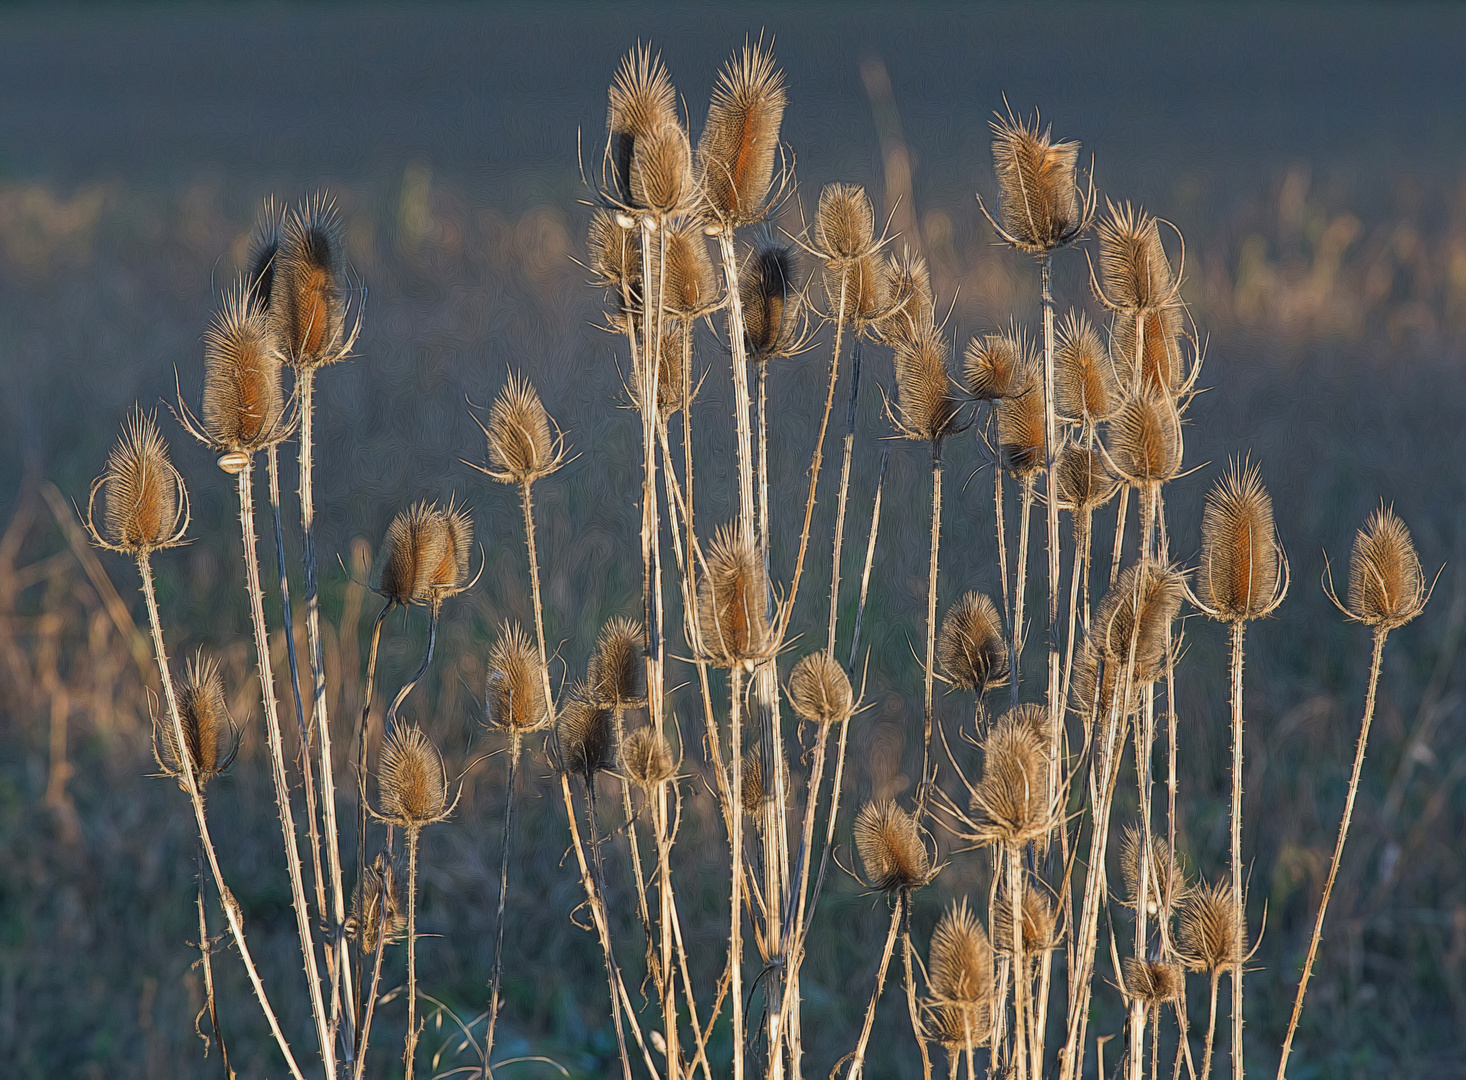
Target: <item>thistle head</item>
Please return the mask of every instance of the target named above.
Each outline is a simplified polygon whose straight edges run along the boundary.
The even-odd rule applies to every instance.
[[[638,144],[648,139],[654,131],[669,125],[677,126],[676,96],[668,73],[659,55],[652,52],[650,46],[640,45],[624,57],[615,75],[609,92],[608,115],[608,137],[603,182],[610,197],[624,206],[634,205],[632,182],[633,162]]]
[[[803,341],[804,304],[797,281],[798,267],[794,246],[765,241],[758,243],[740,270],[739,291],[745,340],[750,357],[759,362],[791,355],[799,349]]]
[[[175,695],[185,748],[196,785],[201,792],[210,780],[229,766],[235,752],[220,749],[226,738],[234,735],[235,727],[227,707],[222,677],[215,661],[200,652],[186,664],[184,678],[179,681]],[[156,723],[162,734],[162,754],[157,758],[165,772],[178,778],[180,785],[185,787],[183,760],[172,723],[165,718]]]
[[[936,642],[936,658],[947,680],[957,688],[975,690],[979,697],[988,689],[1005,684],[1009,671],[1008,650],[1003,634],[1001,617],[990,597],[975,591],[968,591],[950,608],[941,623]]]
[[[1121,205],[1108,203],[1108,216],[1095,227],[1099,243],[1100,274],[1095,286],[1096,296],[1107,308],[1131,314],[1154,311],[1175,302],[1178,283],[1161,241],[1157,219],[1128,203]]]
[[[88,503],[86,526],[94,544],[137,557],[183,543],[189,519],[189,502],[183,479],[171,462],[168,448],[152,416],[136,409],[127,418],[102,475],[93,482]],[[99,528],[93,511],[98,494],[103,498],[103,513]]]
[[[741,52],[733,56],[720,72],[713,91],[708,117],[698,148],[698,169],[708,218],[726,228],[734,228],[762,220],[766,214],[779,142],[779,132],[787,99],[782,71],[776,68],[771,52],[760,42],[754,46],[746,43]]]
[[[1379,631],[1391,631],[1411,621],[1420,613],[1429,597],[1429,591],[1409,530],[1392,509],[1381,506],[1357,533],[1351,555],[1347,603],[1347,613],[1358,622],[1375,627]]]
[[[270,325],[284,361],[299,368],[313,368],[340,360],[348,353],[345,292],[341,286],[342,258],[339,217],[334,202],[320,193],[285,217],[271,276],[268,306]]]
[[[489,467],[479,469],[500,482],[528,485],[558,470],[564,462],[564,436],[548,415],[537,392],[528,379],[511,371],[503,389],[491,407],[487,425],[480,424],[486,438]]]
[[[594,276],[592,283],[605,291],[618,314],[625,315],[628,303],[634,308],[641,304],[642,257],[639,230],[617,213],[603,207],[598,207],[593,210],[587,234],[588,268]]]
[[[891,255],[887,265],[888,292],[892,303],[878,326],[880,338],[890,344],[914,344],[934,329],[934,298],[927,261],[920,254],[912,252],[908,247],[900,256]]]
[[[742,762],[741,790],[739,794],[741,809],[745,815],[757,818],[761,811],[765,793],[763,782],[762,757],[756,748],[745,752]]]
[[[1080,146],[1079,142],[1053,142],[1048,128],[1041,131],[1037,114],[1030,123],[1010,115],[1000,115],[990,124],[993,134],[992,152],[999,189],[999,227],[1006,241],[1020,250],[1038,255],[1074,241],[1088,224],[1088,210],[1076,184],[1076,170]]]
[[[1148,683],[1162,676],[1170,660],[1166,631],[1178,616],[1185,593],[1184,579],[1177,570],[1147,559],[1126,568],[1103,598],[1095,613],[1089,633],[1097,654],[1118,677],[1133,662],[1133,677],[1140,683]]]
[[[1031,719],[1020,707],[1009,712],[994,725],[983,741],[983,774],[971,795],[971,807],[978,825],[976,839],[983,843],[1021,844],[1046,834],[1052,826],[1053,816],[1049,794],[1049,765],[1047,740],[1035,729]]]
[[[746,664],[766,649],[771,630],[766,612],[767,586],[762,564],[751,540],[731,525],[720,528],[709,545],[707,555],[708,573],[701,579],[699,593],[699,630],[704,650],[715,666],[730,668]]]
[[[674,776],[675,766],[668,741],[648,725],[633,731],[624,741],[620,749],[621,769],[626,778],[638,786],[646,793],[650,793]]]
[[[359,912],[355,895],[352,910],[346,922],[345,929],[348,935],[357,941],[359,950],[364,954],[374,954],[377,950],[380,934],[383,944],[395,944],[407,928],[407,915],[402,909],[400,890],[392,864],[384,854],[379,853],[365,883],[363,910]]]
[[[445,819],[451,810],[447,796],[447,776],[441,757],[425,734],[418,727],[399,727],[391,733],[382,749],[378,775],[382,819],[410,831]]]
[[[563,768],[568,772],[580,775],[590,782],[596,772],[614,769],[617,757],[616,734],[611,710],[600,707],[587,698],[584,687],[576,687],[562,707],[555,723]]]
[[[1234,623],[1260,618],[1276,608],[1286,587],[1286,575],[1274,523],[1272,502],[1260,479],[1260,469],[1254,464],[1242,469],[1236,461],[1208,494],[1203,512],[1201,563],[1197,573],[1197,590],[1202,608],[1219,621]]]
[[[958,409],[948,369],[948,345],[936,330],[921,334],[915,341],[898,343],[893,349],[897,392],[896,428],[901,437],[940,444],[957,425]]]
[[[1135,486],[1162,484],[1174,478],[1181,469],[1183,446],[1180,418],[1174,401],[1162,390],[1142,389],[1140,393],[1129,398],[1109,421],[1106,444],[1110,463],[1121,479]]]
[[[788,698],[796,714],[805,721],[823,727],[843,722],[853,713],[855,706],[852,688],[843,667],[826,652],[818,652],[807,655],[797,663],[790,675],[787,691]]]
[[[1191,970],[1213,973],[1231,966],[1238,959],[1236,933],[1242,914],[1230,885],[1224,881],[1209,885],[1203,882],[1197,885],[1180,909],[1176,935],[1177,953]],[[1245,953],[1247,944],[1244,926],[1242,946]]]
[[[869,887],[887,893],[924,886],[933,876],[930,859],[921,831],[914,817],[892,801],[867,803],[859,812],[853,826],[855,842]]]
[[[1120,390],[1116,369],[1097,331],[1085,315],[1070,311],[1057,329],[1054,365],[1056,411],[1066,420],[1089,427],[1106,420],[1118,403]]]
[[[243,455],[239,468],[257,451],[284,438],[287,430],[278,351],[268,315],[255,304],[248,286],[242,281],[228,292],[223,306],[204,335],[204,382],[201,412],[202,428],[194,432],[202,441],[227,455]]]
[[[1123,963],[1123,979],[1127,995],[1140,1000],[1149,1007],[1178,1000],[1184,995],[1184,971],[1180,963],[1157,960],[1139,960],[1135,958],[1126,958]]]
[[[602,627],[589,662],[587,674],[587,690],[592,700],[602,708],[622,709],[644,705],[647,697],[642,643],[644,634],[640,624],[619,616],[611,619]]]
[[[488,655],[486,689],[486,723],[490,728],[514,735],[528,734],[548,727],[550,722],[543,691],[543,675],[536,646],[518,625],[505,624]]]
[[[1024,333],[1016,326],[1006,334],[991,334],[975,337],[970,341],[964,354],[963,383],[969,394],[977,401],[998,401],[1020,392],[1039,362],[1031,344]]]
[[[376,591],[386,599],[400,605],[432,605],[437,603],[443,577],[450,572],[456,574],[457,552],[445,514],[434,503],[420,501],[396,516],[389,526],[383,544],[382,565]]]
[[[284,213],[271,195],[261,206],[251,240],[247,268],[244,281],[252,303],[261,310],[268,310],[284,227]]]
[[[827,263],[838,264],[861,259],[875,251],[874,214],[872,205],[863,187],[844,183],[832,183],[823,188],[819,198],[814,231],[814,248]]]

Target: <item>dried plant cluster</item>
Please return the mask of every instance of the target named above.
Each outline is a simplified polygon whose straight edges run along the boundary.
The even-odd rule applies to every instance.
[[[1259,465],[1234,462],[1207,497],[1195,564],[1183,563],[1165,493],[1188,465],[1184,435],[1203,357],[1181,296],[1185,266],[1178,234],[1141,208],[1109,202],[1102,216],[1075,143],[1007,111],[992,123],[996,235],[1038,265],[1039,304],[957,345],[919,250],[894,251],[863,188],[839,182],[803,199],[779,131],[788,103],[783,74],[763,42],[746,44],[719,74],[703,128],[694,140],[660,55],[633,49],[613,77],[586,247],[640,432],[641,599],[584,644],[585,674],[551,685],[533,494],[567,462],[567,441],[528,378],[513,371],[479,423],[486,441],[468,465],[515,491],[522,515],[533,632],[507,623],[485,647],[484,739],[508,750],[494,962],[484,1013],[461,1028],[462,1073],[492,1076],[503,996],[503,947],[521,763],[549,759],[552,774],[528,778],[556,796],[602,961],[619,1074],[664,1078],[825,1075],[832,1063],[805,1058],[801,973],[817,920],[832,861],[890,914],[859,1036],[830,1074],[861,1075],[897,944],[906,1005],[911,1071],[977,1077],[1081,1079],[1098,1033],[1087,1030],[1098,994],[1124,1005],[1124,1076],[1210,1075],[1223,979],[1230,989],[1231,1076],[1243,1076],[1243,980],[1261,906],[1246,895],[1241,812],[1244,629],[1284,601],[1290,577]],[[181,426],[214,450],[235,488],[268,749],[317,1054],[326,1077],[360,1080],[372,1032],[405,1012],[405,1075],[417,1068],[416,920],[420,834],[454,815],[456,783],[428,732],[401,714],[431,664],[447,601],[475,586],[472,517],[454,496],[418,499],[392,519],[379,549],[373,586],[384,602],[371,633],[361,716],[329,718],[317,613],[312,462],[315,376],[350,356],[359,322],[334,206],[320,196],[285,214],[267,204],[249,267],[203,334],[201,404],[176,403]],[[158,763],[187,793],[199,833],[201,964],[212,963],[205,884],[291,1076],[319,1075],[286,1036],[257,968],[211,832],[205,786],[232,763],[238,736],[217,665],[203,652],[174,672],[153,587],[152,558],[187,539],[189,494],[152,416],[132,414],[86,505],[91,538],[137,562],[162,686],[155,743]],[[862,486],[887,435],[923,446],[932,469],[921,702],[908,707],[921,764],[910,791],[851,808],[850,730],[861,724],[862,628],[880,529],[882,456],[850,624],[842,626],[842,555],[853,477]],[[1231,786],[1229,874],[1201,881],[1190,867],[1221,862],[1220,852],[1177,850],[1178,669],[1188,608],[1230,628]],[[1358,785],[1386,636],[1422,611],[1430,588],[1404,523],[1382,506],[1356,539],[1342,612],[1374,630],[1374,654],[1354,773],[1288,1037],[1291,1046]],[[678,891],[708,868],[676,847],[690,795],[713,792],[726,848],[718,978],[693,979]],[[945,444],[973,438],[991,463],[996,562],[940,548]],[[810,459],[768,456],[769,383],[783,378],[779,361],[819,350],[827,393],[808,425]],[[264,458],[300,756],[286,755],[256,545],[254,475]],[[379,646],[389,612],[426,613],[426,655],[376,714]],[[724,406],[695,407],[704,376],[725,363],[731,375],[733,456],[709,463],[693,423],[726,423]],[[989,887],[953,903],[931,927],[913,917],[912,896],[960,859]],[[1086,243],[1092,294],[1056,319],[1051,262]],[[286,566],[279,457],[296,443],[303,566]],[[887,428],[859,429],[862,364],[884,397]],[[823,466],[840,385],[849,397],[838,473]],[[307,663],[297,661],[290,586],[298,568],[307,614]],[[771,475],[808,487],[793,518],[769,499]],[[829,586],[804,581],[811,543],[832,545]],[[708,522],[696,510],[724,476],[732,520]],[[406,992],[383,989],[384,953],[406,948]],[[631,903],[642,941],[613,939],[612,903]],[[337,785],[333,740],[354,756],[356,783]],[[608,863],[635,880],[634,900],[607,888]],[[829,601],[825,640],[796,620]],[[647,965],[640,995],[622,970],[630,957]],[[962,491],[961,513],[987,515],[987,499]],[[815,520],[821,484],[833,513]]]

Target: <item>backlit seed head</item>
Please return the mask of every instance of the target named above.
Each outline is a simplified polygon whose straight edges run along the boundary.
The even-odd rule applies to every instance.
[[[1202,554],[1196,584],[1201,603],[1211,616],[1227,623],[1256,619],[1273,609],[1281,597],[1280,550],[1276,535],[1271,499],[1261,482],[1257,465],[1242,468],[1234,461],[1228,472],[1214,486],[1207,496],[1202,521]]]
[[[717,280],[708,251],[706,237],[696,223],[689,219],[667,227],[658,239],[654,237],[649,296],[654,300],[660,292],[666,310],[682,318],[695,319],[715,309],[722,302]],[[661,270],[665,243],[665,278]]]
[[[383,819],[407,830],[413,830],[444,819],[448,815],[447,778],[441,758],[425,734],[417,727],[400,727],[393,731],[382,748],[378,777]]]
[[[1134,958],[1125,958],[1123,965],[1123,978],[1128,996],[1139,999],[1148,1006],[1179,1000],[1184,993],[1184,972],[1181,964],[1154,960],[1138,960]]]
[[[701,580],[699,594],[699,629],[704,650],[715,665],[726,668],[735,667],[760,654],[767,645],[770,629],[766,612],[767,586],[762,564],[749,537],[741,535],[733,525],[718,530],[708,548],[708,572]]]
[[[429,570],[430,603],[439,604],[467,588],[470,582],[470,552],[472,541],[473,525],[467,509],[450,500],[447,508],[439,511],[444,537],[442,552],[436,563]]]
[[[1089,450],[1076,442],[1069,442],[1060,448],[1056,463],[1056,487],[1061,507],[1077,514],[1093,510],[1107,503],[1118,490],[1119,482],[1109,470],[1102,454],[1096,450]]]
[[[356,899],[353,895],[352,910],[345,924],[346,934],[358,942],[358,948],[364,954],[374,954],[378,946],[378,935],[383,932],[383,944],[388,945],[396,943],[407,929],[407,915],[402,909],[399,886],[391,863],[383,854],[379,854],[362,890],[365,898],[365,912],[358,912]],[[384,903],[386,908],[385,925],[383,918]]]
[[[798,267],[794,246],[765,241],[758,245],[744,262],[740,275],[739,293],[745,339],[750,356],[757,361],[791,355],[801,344],[804,305],[797,281]]]
[[[522,735],[549,727],[549,721],[543,687],[543,676],[536,646],[518,625],[505,624],[488,655],[486,690],[486,720],[489,727],[503,732]]]
[[[261,310],[268,310],[282,236],[284,221],[283,209],[277,205],[273,196],[265,200],[257,217],[249,254],[245,282],[253,304]]]
[[[204,383],[201,414],[204,437],[214,448],[251,454],[283,438],[286,433],[279,357],[268,317],[254,303],[247,287],[242,281],[227,293],[223,309],[216,314],[204,337]]]
[[[1388,631],[1408,623],[1420,613],[1428,598],[1428,590],[1409,530],[1392,509],[1380,506],[1356,535],[1350,562],[1347,610],[1356,621]]]
[[[765,794],[763,780],[762,759],[756,748],[745,753],[742,762],[742,780],[740,796],[740,804],[745,815],[757,817],[761,812]]]
[[[1225,968],[1237,961],[1236,930],[1241,914],[1230,885],[1224,881],[1209,885],[1203,882],[1198,885],[1181,908],[1176,933],[1176,951],[1190,969],[1211,973]],[[1244,928],[1242,946],[1245,954],[1247,942]]]
[[[135,409],[128,417],[101,476],[93,482],[87,509],[87,529],[94,542],[103,547],[136,556],[182,543],[189,518],[187,493],[181,475],[171,463],[168,448],[152,416]],[[94,519],[95,500],[100,493],[104,502],[100,530]]]
[[[1124,569],[1100,603],[1091,624],[1090,634],[1097,656],[1104,658],[1107,668],[1114,668],[1114,677],[1119,678],[1130,661],[1132,648],[1135,679],[1144,684],[1162,676],[1169,661],[1166,631],[1178,615],[1186,591],[1180,572],[1150,560],[1145,560]]]
[[[964,898],[961,902],[950,905],[939,921],[931,939],[928,963],[929,987],[934,998],[945,1003],[989,1004],[994,996],[993,950],[983,926]]]
[[[342,359],[346,352],[345,293],[341,285],[342,258],[339,217],[334,202],[321,193],[286,216],[272,273],[268,307],[271,327],[284,361],[298,367],[315,367]]]
[[[1183,310],[1178,304],[1146,312],[1138,316],[1122,314],[1117,317],[1111,334],[1110,353],[1112,369],[1119,374],[1125,389],[1132,393],[1142,390],[1162,391],[1174,395],[1181,389],[1186,378],[1182,347],[1185,340]],[[1136,325],[1143,322],[1144,333],[1140,349],[1140,370],[1136,368]]]
[[[807,655],[797,663],[790,675],[787,694],[795,712],[802,720],[822,726],[844,722],[854,710],[853,692],[848,678],[842,666],[824,651]]]
[[[771,52],[761,42],[744,46],[720,72],[713,93],[707,121],[698,148],[698,170],[709,216],[726,227],[736,227],[762,220],[766,212],[786,99],[783,72],[775,67]]]
[[[217,663],[200,652],[186,665],[184,678],[177,685],[176,698],[186,751],[195,781],[200,790],[230,763],[234,754],[221,752],[221,743],[235,728],[227,707],[222,679]],[[178,778],[183,787],[183,764],[173,726],[165,716],[157,722],[162,734],[163,756],[159,759],[165,771]]]
[[[1108,418],[1119,401],[1120,389],[1116,369],[1097,331],[1086,316],[1070,311],[1057,329],[1054,365],[1056,411],[1063,419],[1089,427]]]
[[[886,892],[925,885],[932,877],[930,859],[920,830],[913,816],[892,801],[867,803],[859,812],[853,826],[855,842],[869,887]]]
[[[978,825],[976,839],[983,843],[1018,844],[1044,835],[1053,824],[1048,789],[1049,777],[1048,744],[1026,714],[1012,710],[993,726],[983,742],[983,773],[971,796],[971,808]]]
[[[1154,835],[1149,866],[1147,897],[1147,910],[1151,918],[1157,917],[1163,909],[1173,910],[1188,896],[1190,889],[1178,857],[1172,858],[1166,839]],[[1123,834],[1120,853],[1122,874],[1127,905],[1134,909],[1138,901],[1140,864],[1142,839],[1139,827],[1127,825]]]
[[[616,212],[603,208],[593,210],[587,237],[590,270],[595,275],[594,284],[604,289],[617,311],[623,311],[628,300],[633,307],[640,305],[642,269],[642,260],[639,229],[622,225]]]
[[[814,247],[827,262],[839,263],[863,258],[874,250],[874,211],[863,186],[833,182],[822,189],[816,214],[814,237]]]
[[[686,133],[678,122],[662,122],[637,139],[631,162],[631,187],[632,203],[660,217],[665,217],[681,212],[690,206],[695,194],[691,163],[691,152]]]
[[[675,770],[671,749],[665,738],[657,734],[650,726],[634,730],[625,740],[620,751],[621,769],[627,778],[648,793],[672,777]]]
[[[434,503],[419,502],[395,517],[389,527],[383,543],[382,567],[376,591],[388,600],[401,605],[428,605],[434,603],[439,589],[439,577],[450,564],[456,567],[456,553],[452,545],[446,517]]]
[[[1024,890],[1022,902],[1023,925],[1022,930],[1024,955],[1030,958],[1055,946],[1055,914],[1053,905],[1045,893],[1031,885]],[[992,942],[999,953],[1011,953],[1013,948],[1013,917],[1011,897],[1004,892],[1000,893],[992,913]]]
[[[946,678],[955,688],[975,690],[980,697],[987,689],[1005,684],[1009,669],[1007,648],[1003,635],[1001,617],[990,597],[970,590],[949,609],[941,624],[936,641],[936,658]]]
[[[678,122],[675,91],[659,54],[653,54],[649,46],[641,45],[624,57],[610,86],[608,112],[608,135],[605,182],[610,197],[622,204],[629,205],[633,202],[632,183],[632,167],[637,145],[655,130]]]
[[[928,1036],[938,1042],[951,1054],[961,1054],[970,1049],[975,1049],[986,1044],[992,1033],[992,1007],[990,1003],[976,1004],[951,1003],[932,998],[924,1002],[924,1025]]]
[[[593,704],[585,695],[583,687],[576,687],[562,707],[556,725],[563,767],[569,772],[581,775],[589,780],[596,771],[614,769],[617,755],[616,736],[612,711]]]
[[[1097,290],[1102,303],[1113,309],[1128,313],[1151,312],[1175,301],[1176,279],[1161,241],[1157,219],[1128,203],[1121,205],[1108,203],[1108,217],[1096,226],[1096,235],[1099,241],[1100,272]]]
[[[890,285],[886,263],[873,248],[869,253],[855,258],[828,261],[824,264],[822,279],[828,310],[832,317],[843,315],[842,322],[867,336],[882,320],[889,309]]]
[[[956,425],[958,408],[948,368],[948,346],[940,334],[934,329],[920,335],[915,341],[898,343],[893,350],[897,391],[896,429],[902,437],[914,440],[939,442],[947,437]]]
[[[1022,373],[1012,393],[1000,399],[996,404],[999,456],[1003,468],[1016,477],[1027,482],[1046,467],[1046,430],[1041,373],[1035,365]]]
[[[1180,419],[1174,401],[1162,391],[1143,389],[1140,394],[1127,400],[1110,420],[1106,441],[1110,462],[1123,480],[1135,486],[1165,483],[1176,476],[1181,467],[1183,444]]]
[[[592,700],[602,708],[621,709],[643,705],[646,701],[646,683],[642,644],[644,634],[640,624],[620,616],[611,618],[602,628],[589,661],[587,676],[587,690]]]
[[[564,462],[564,438],[547,413],[536,390],[526,377],[510,372],[505,386],[491,407],[488,424],[481,426],[487,440],[489,468],[481,470],[505,483],[529,484],[557,470]]]
[[[992,121],[994,166],[999,186],[999,221],[1008,241],[1021,250],[1033,253],[1047,252],[1076,238],[1084,226],[1084,210],[1076,184],[1076,168],[1080,146],[1078,142],[1054,143],[1047,129],[1040,131],[1037,114],[1031,124],[1010,114]]]
[[[1037,358],[1025,334],[1015,326],[1009,333],[985,335],[971,339],[964,354],[963,381],[968,392],[976,401],[999,401],[1020,391],[1037,365]]]
[[[914,344],[934,329],[934,300],[928,265],[925,258],[907,248],[899,257],[894,255],[889,259],[887,273],[891,306],[879,325],[880,336],[888,343]]]

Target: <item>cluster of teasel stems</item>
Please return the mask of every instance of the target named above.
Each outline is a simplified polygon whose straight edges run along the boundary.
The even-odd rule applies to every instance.
[[[1102,926],[1125,1009],[1125,1075],[1159,1074],[1163,1017],[1176,1019],[1172,1077],[1210,1075],[1221,976],[1230,978],[1232,1076],[1243,1076],[1243,969],[1248,957],[1241,812],[1244,628],[1282,603],[1290,578],[1257,466],[1235,463],[1208,495],[1195,567],[1173,562],[1163,489],[1183,472],[1182,421],[1201,362],[1179,295],[1184,258],[1169,255],[1155,217],[1097,199],[1077,182],[1078,147],[1008,113],[993,123],[997,235],[1039,262],[1041,331],[1035,346],[1019,326],[973,338],[956,375],[923,259],[889,254],[863,189],[829,184],[808,227],[776,233],[769,221],[794,194],[792,154],[778,141],[786,91],[763,42],[746,45],[720,74],[704,131],[694,149],[660,58],[644,47],[627,56],[613,82],[587,264],[610,301],[608,328],[624,341],[641,433],[642,620],[606,624],[582,680],[555,696],[549,671],[532,487],[565,464],[566,442],[528,381],[513,375],[484,420],[487,476],[516,488],[523,515],[535,637],[506,624],[488,655],[484,723],[509,742],[496,935],[479,1069],[491,1075],[502,996],[504,931],[520,758],[532,734],[548,731],[573,851],[603,961],[621,1074],[659,1077],[804,1075],[801,968],[839,830],[864,612],[877,540],[886,455],[881,457],[849,646],[838,656],[843,544],[854,464],[863,347],[889,346],[894,360],[885,409],[895,436],[928,445],[932,476],[919,776],[909,804],[867,803],[852,822],[864,885],[890,899],[891,915],[858,1041],[833,1071],[860,1076],[898,941],[908,1016],[925,1076],[940,1045],[952,1076],[976,1076],[981,1050],[990,1076],[1082,1078]],[[406,1074],[414,1075],[418,1034],[415,941],[420,831],[452,813],[447,773],[428,738],[398,715],[432,661],[442,603],[470,586],[471,522],[456,504],[419,503],[393,520],[383,545],[357,744],[357,882],[345,887],[318,611],[312,470],[315,374],[353,349],[335,211],[319,198],[287,215],[268,207],[250,268],[205,336],[204,396],[196,415],[180,398],[175,414],[234,477],[269,756],[317,1047],[327,1077],[363,1075],[387,945],[407,930]],[[215,1002],[202,868],[206,862],[232,942],[292,1077],[304,1075],[267,995],[209,830],[204,785],[232,760],[218,670],[201,655],[176,691],[153,587],[152,556],[185,540],[189,496],[151,417],[133,415],[87,505],[93,539],[137,560],[164,694],[158,761],[190,797],[200,838],[199,940],[213,1034],[229,1070]],[[1230,627],[1231,838],[1228,881],[1189,881],[1177,841],[1176,621],[1185,603]],[[692,698],[683,711],[702,714],[701,763],[719,802],[729,853],[726,961],[712,988],[693,983],[679,910],[673,852],[694,757],[670,701],[663,550],[671,549]],[[1406,527],[1383,506],[1356,538],[1343,612],[1374,629],[1373,659],[1353,774],[1278,1073],[1284,1075],[1357,792],[1386,636],[1420,612],[1429,594]],[[822,326],[833,340],[792,566],[775,566],[767,439],[773,363],[814,349]],[[970,430],[992,451],[1001,603],[968,591],[938,616],[944,443]],[[695,326],[700,320],[727,346],[733,391],[737,516],[712,532],[696,523],[694,489]],[[811,544],[827,438],[842,372],[849,392],[833,515],[826,643],[779,674]],[[283,625],[301,752],[293,778],[285,754],[256,547],[252,474],[262,450],[268,471]],[[615,785],[656,1018],[636,1009],[613,934],[599,775]],[[937,836],[990,853],[986,903],[953,905],[934,928],[924,964],[912,944],[912,895],[938,876]],[[370,716],[385,616],[409,605],[428,609],[427,655],[390,702],[376,753],[377,807],[368,802]],[[310,691],[302,695],[283,537],[278,448],[297,436]],[[1083,313],[1056,322],[1052,259],[1094,232],[1091,292],[1110,320],[1108,345]],[[1035,700],[1024,701],[1030,530],[1036,501],[1045,516],[1045,664]],[[1114,810],[1131,739],[1139,811],[1118,854],[1125,889],[1109,884]],[[1108,583],[1091,603],[1096,511],[1116,502]],[[1208,1020],[1194,1054],[1185,970],[1208,978]],[[1153,748],[1163,722],[1168,763],[1163,831],[1153,799]],[[971,723],[942,716],[936,683],[973,695]],[[396,894],[395,831],[405,834],[407,896]],[[1068,610],[1064,612],[1061,512],[1070,514]],[[1016,535],[1008,534],[1003,477],[1019,486]],[[302,788],[308,860],[302,861],[291,785]],[[1133,919],[1131,954],[1122,957],[1114,916]],[[818,265],[822,302],[799,279],[808,260]],[[1006,685],[1010,707],[991,716],[984,696]],[[1051,1004],[1064,1007],[1060,1044],[1049,1046]],[[809,761],[801,808],[790,768]],[[802,724],[796,741],[784,729],[785,702]],[[291,394],[281,391],[282,365],[296,373]],[[1133,488],[1136,541],[1125,544]]]

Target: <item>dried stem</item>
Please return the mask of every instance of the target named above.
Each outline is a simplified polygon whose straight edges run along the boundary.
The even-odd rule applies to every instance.
[[[366,678],[359,722],[357,745],[357,819],[357,877],[355,893],[356,911],[364,912],[366,867],[366,834],[368,818],[366,753],[369,715],[374,691],[377,660],[382,626],[387,616],[396,605],[388,600],[374,622],[369,647]],[[357,950],[356,983],[364,987],[363,953]],[[358,1002],[356,1019],[358,1030],[367,1019],[362,1013],[366,1002]],[[358,1058],[364,1049],[366,1039],[358,1034],[355,1052]]]
[[[855,335],[851,347],[851,387],[847,415],[847,425],[844,439],[833,547],[827,651],[833,658],[836,632],[840,588],[841,556],[856,424],[862,354],[861,339]]]
[[[924,662],[924,735],[922,768],[916,811],[916,816],[919,821],[925,812],[934,778],[931,763],[934,705],[935,639],[943,473],[942,444],[938,439],[931,443],[932,457],[932,501],[930,527],[925,657]]]
[[[1245,622],[1238,620],[1232,624],[1230,678],[1232,754],[1231,829],[1231,886],[1237,914],[1234,929],[1234,947],[1232,969],[1232,1076],[1238,1080],[1244,1075],[1243,1038],[1243,945],[1246,915],[1245,897],[1243,891],[1241,849],[1241,811],[1243,755],[1242,741],[1243,727],[1242,695]]]
[[[496,917],[496,930],[490,1004],[485,1037],[484,1060],[486,1075],[491,1059],[501,999],[503,945],[512,835],[512,817],[518,764],[521,748],[521,736],[516,732],[510,735],[508,774],[506,782],[505,809],[501,837],[500,889]]]
[[[1059,737],[1063,708],[1060,685],[1059,595],[1061,587],[1060,567],[1059,501],[1057,492],[1056,459],[1058,447],[1055,389],[1055,359],[1054,304],[1052,292],[1052,251],[1043,254],[1040,260],[1044,384],[1046,521],[1047,525],[1048,614],[1048,667],[1047,700],[1050,733],[1048,784],[1048,801],[1053,804],[1058,784]],[[1035,1062],[1035,1069],[1041,1069],[1041,1062]]]
[[[903,889],[891,916],[890,926],[878,968],[876,984],[867,1008],[863,1025],[851,1065],[846,1075],[846,1080],[857,1080],[863,1070],[865,1054],[873,1027],[876,1009],[882,990],[907,901],[907,892]]]
[[[204,845],[201,837],[196,855],[197,909],[199,928],[200,963],[204,977],[207,1008],[215,1041],[218,1047],[226,1078],[233,1080],[235,1074],[230,1065],[227,1048],[220,1028],[211,961],[212,946],[206,919],[204,866],[205,858]]]
[[[415,1052],[419,1034],[419,1027],[416,1015],[416,969],[415,956],[416,934],[416,914],[417,862],[420,828],[407,828],[408,863],[408,892],[407,903],[408,925],[408,980],[407,997],[408,1019],[404,1053],[405,1073],[406,1080],[412,1080],[414,1074]]]

